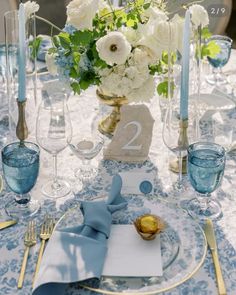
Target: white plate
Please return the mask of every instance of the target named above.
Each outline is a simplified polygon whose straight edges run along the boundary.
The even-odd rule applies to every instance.
[[[153,202],[147,201],[145,197],[139,196],[130,196],[126,198],[128,202],[128,208],[113,213],[113,223],[118,224],[132,224],[137,217],[145,213],[152,213],[158,215],[166,222],[167,226],[165,230],[161,235],[161,246],[163,265],[163,277],[157,277],[134,278],[124,277],[103,276],[100,280],[91,280],[78,286],[104,294],[138,294],[143,295],[160,293],[173,288],[184,282],[194,275],[202,264],[205,258],[207,246],[205,236],[200,226],[180,208],[173,207],[171,203],[160,201],[155,197]],[[83,223],[83,217],[78,206],[70,210],[61,218],[56,227],[59,230],[63,228],[77,225]]]

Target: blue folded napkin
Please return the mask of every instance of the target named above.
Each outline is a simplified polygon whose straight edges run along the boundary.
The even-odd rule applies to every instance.
[[[99,279],[102,273],[105,258],[107,251],[107,239],[110,233],[110,228],[112,221],[112,213],[127,206],[125,199],[119,194],[122,186],[121,176],[117,175],[113,177],[111,190],[107,201],[81,202],[81,208],[84,218],[83,224],[76,227],[70,228],[63,230],[55,230],[48,244],[43,257],[38,275],[36,280],[35,287],[32,294],[35,295],[63,294],[68,283],[83,281],[88,279],[95,278]]]

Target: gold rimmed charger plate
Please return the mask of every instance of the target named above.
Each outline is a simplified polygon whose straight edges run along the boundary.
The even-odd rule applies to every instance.
[[[170,203],[156,199],[150,202],[145,197],[139,196],[131,196],[127,198],[128,204],[128,208],[117,212],[113,217],[115,223],[131,223],[138,216],[146,212],[158,215],[167,223],[167,229],[165,233],[169,238],[172,243],[179,243],[179,250],[173,260],[163,271],[163,277],[153,277],[137,278],[102,276],[99,287],[95,287],[84,283],[79,283],[79,286],[84,288],[101,294],[114,295],[149,295],[156,294],[171,290],[190,279],[200,268],[204,262],[207,251],[207,244],[205,235],[201,227],[189,216],[182,209],[177,207]],[[62,228],[69,227],[83,223],[83,217],[78,204],[75,208],[71,208],[58,222],[56,228]],[[166,255],[164,244],[164,254],[162,250],[162,255]],[[122,284],[118,283],[122,280]],[[161,235],[161,241],[163,240]],[[167,246],[167,252],[169,251]]]

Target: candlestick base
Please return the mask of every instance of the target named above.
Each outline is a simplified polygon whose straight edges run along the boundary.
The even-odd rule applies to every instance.
[[[18,111],[18,120],[16,128],[16,135],[18,139],[22,142],[28,137],[28,128],[26,122],[25,116],[25,112],[26,100],[24,101],[18,101],[17,99]]]
[[[169,170],[175,173],[179,173],[179,159],[174,159],[170,161],[169,166]],[[184,156],[182,159],[182,175],[186,175],[187,173],[187,156]]]

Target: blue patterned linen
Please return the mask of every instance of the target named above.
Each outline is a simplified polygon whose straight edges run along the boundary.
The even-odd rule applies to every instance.
[[[106,198],[111,188],[112,177],[123,171],[129,172],[137,171],[146,174],[155,172],[154,193],[144,196],[154,204],[159,198],[173,204],[182,199],[191,199],[195,193],[184,176],[184,181],[187,185],[186,192],[180,195],[175,195],[172,185],[177,180],[177,176],[169,171],[168,167],[169,153],[162,140],[162,121],[158,98],[154,97],[150,104],[150,109],[155,120],[152,143],[149,154],[149,159],[142,164],[129,164],[106,160],[102,161],[102,152],[93,160],[93,164],[98,165],[98,173],[95,178],[72,194],[60,199],[55,200],[45,198],[41,192],[41,186],[52,176],[52,165],[51,156],[41,150],[41,167],[38,181],[32,192],[32,198],[41,201],[41,211],[34,216],[39,231],[45,214],[50,214],[58,221],[68,210],[76,206],[81,199],[91,200],[100,197]],[[232,151],[227,157],[225,173],[221,187],[212,196],[217,198],[222,207],[223,215],[221,219],[214,222],[220,261],[228,295],[236,295],[236,196],[236,154]],[[0,231],[0,295],[32,295],[32,282],[40,244],[39,236],[36,246],[32,247],[27,266],[23,289],[17,289],[17,282],[24,253],[24,234],[28,223],[21,221],[16,225]],[[110,112],[110,108],[99,105],[94,89],[89,89],[86,93],[82,93],[79,97],[70,97],[68,103],[74,131],[87,126],[88,122],[93,122],[96,128],[98,120],[103,117],[105,112]],[[160,294],[162,295],[218,295],[213,261],[209,250],[207,256],[201,268],[188,280],[177,287]],[[74,175],[74,169],[79,167],[81,162],[68,148],[58,155],[58,175],[67,179],[73,186],[76,182]],[[98,295],[98,293],[73,285],[67,285],[64,295]],[[128,197],[122,196],[129,202],[129,206],[135,207],[140,215],[148,212],[139,196]],[[228,121],[232,126],[236,126],[236,113],[235,109],[217,110],[225,113]],[[229,63],[223,68],[230,73],[235,72],[234,66],[236,62],[236,51],[232,49],[232,53]],[[0,210],[1,218],[4,219],[4,206],[9,200],[5,189],[1,195]],[[206,138],[210,137],[211,124],[207,120],[202,122],[201,130]],[[27,99],[27,105],[30,115],[33,115],[34,106],[33,99]],[[127,212],[122,218],[122,222],[127,223],[134,216]],[[35,117],[28,116],[28,126],[35,124]],[[203,117],[210,117],[212,109]],[[121,287],[125,282],[121,279],[119,283]],[[30,133],[30,138],[34,139],[34,133]],[[40,79],[46,78],[42,76]]]
[[[107,240],[110,234],[110,228],[112,221],[112,213],[127,206],[127,201],[119,194],[122,186],[122,181],[120,175],[114,175],[110,193],[107,201],[81,202],[81,210],[84,216],[83,224],[72,228],[60,229],[60,231],[55,230],[49,242],[43,257],[42,262],[33,293],[33,295],[46,295],[55,294],[59,295],[64,293],[67,284],[73,282],[78,282],[93,278],[100,279],[107,250]]]

